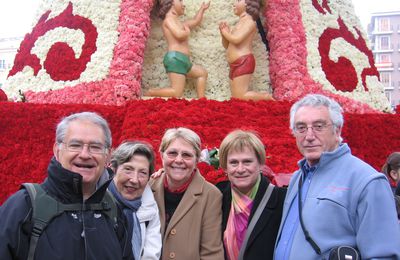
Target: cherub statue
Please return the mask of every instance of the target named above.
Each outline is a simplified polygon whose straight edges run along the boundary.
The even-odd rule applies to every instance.
[[[162,28],[168,47],[168,52],[164,55],[163,63],[170,81],[170,87],[162,88],[153,88],[148,90],[144,95],[147,96],[170,97],[182,97],[186,81],[186,77],[196,79],[196,87],[198,99],[205,96],[205,92],[208,73],[202,66],[194,64],[190,61],[189,37],[191,30],[200,24],[203,18],[204,12],[210,7],[210,2],[206,3],[203,2],[197,13],[194,17],[183,22],[178,18],[184,14],[185,7],[182,0],[160,0],[159,17],[163,19]]]
[[[265,91],[258,92],[254,91],[249,91],[249,87],[252,75],[254,72],[256,63],[254,58],[252,44],[257,32],[257,27],[256,22],[259,17],[259,11],[260,7],[259,0],[237,0],[234,5],[234,11],[235,15],[239,16],[239,20],[231,30],[229,26],[225,21],[220,22],[219,27],[223,45],[226,50],[227,60],[230,66],[230,71],[229,76],[230,80],[231,94],[233,98],[248,100],[266,100],[273,99],[271,94]]]

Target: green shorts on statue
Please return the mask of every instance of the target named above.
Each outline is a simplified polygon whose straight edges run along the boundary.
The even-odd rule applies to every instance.
[[[189,57],[185,54],[177,51],[168,51],[164,57],[163,62],[163,63],[167,73],[171,72],[185,75],[191,70],[192,64],[190,61]]]

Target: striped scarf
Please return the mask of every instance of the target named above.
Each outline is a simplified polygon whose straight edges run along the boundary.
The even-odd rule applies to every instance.
[[[227,255],[229,260],[237,260],[246,232],[248,224],[249,217],[253,206],[253,201],[255,197],[258,190],[259,185],[261,178],[259,177],[256,183],[250,191],[248,195],[242,193],[231,185],[232,195],[232,204],[228,219],[227,225],[226,229],[224,233],[224,243],[226,250]]]

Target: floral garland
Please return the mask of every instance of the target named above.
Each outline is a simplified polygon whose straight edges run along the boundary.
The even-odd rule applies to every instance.
[[[2,187],[0,194],[0,203],[19,188],[20,184],[24,182],[39,182],[45,178],[47,166],[52,155],[55,126],[61,118],[72,113],[82,111],[96,111],[105,117],[109,123],[112,131],[114,148],[125,139],[136,139],[149,142],[157,151],[162,136],[167,128],[184,126],[192,129],[199,134],[202,140],[202,149],[208,149],[218,147],[226,134],[235,129],[241,128],[258,132],[266,149],[267,159],[266,163],[271,170],[265,169],[265,174],[277,180],[280,172],[282,177],[297,169],[297,161],[302,158],[296,147],[295,140],[289,129],[289,110],[292,103],[283,101],[275,101],[249,102],[234,100],[221,102],[203,99],[190,101],[173,99],[167,101],[162,99],[131,101],[123,106],[119,106],[59,104],[35,104],[8,102],[0,102],[0,123],[1,127],[0,144],[0,180]],[[345,142],[349,143],[353,153],[369,163],[379,171],[389,154],[400,147],[400,140],[397,135],[400,127],[400,118],[398,114],[352,114],[346,113],[344,128],[342,134]],[[215,170],[213,166],[203,163],[198,167],[206,179],[213,183],[227,179],[221,169]],[[157,167],[161,166],[160,160],[157,156]],[[371,142],[371,140],[381,140],[378,142]]]

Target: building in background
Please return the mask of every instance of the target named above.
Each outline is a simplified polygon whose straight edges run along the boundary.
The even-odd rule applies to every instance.
[[[394,107],[400,104],[400,11],[394,11],[390,12],[379,12],[371,14],[371,22],[368,26],[368,36],[370,40],[376,66],[380,74],[380,80],[384,86],[386,95],[392,106]]]
[[[20,44],[24,37],[22,35],[21,37],[1,38],[0,39],[0,88],[3,86],[6,80],[8,73],[8,71],[12,68],[14,60],[16,54]]]

